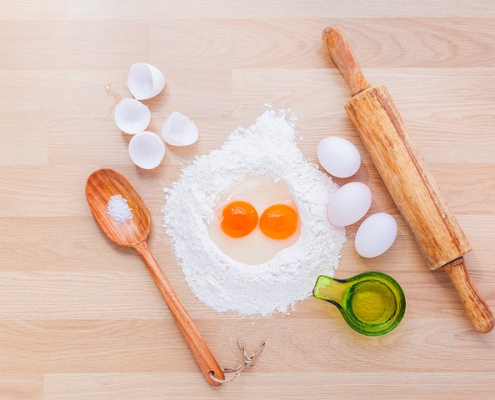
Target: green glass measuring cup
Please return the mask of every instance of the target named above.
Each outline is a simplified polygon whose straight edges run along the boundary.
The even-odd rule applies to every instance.
[[[399,324],[403,317],[406,306],[405,296],[399,284],[389,275],[379,272],[366,272],[344,280],[336,279],[323,275],[319,276],[313,290],[313,294],[315,298],[329,302],[337,306],[348,325],[359,333],[370,336],[378,336],[390,332]]]

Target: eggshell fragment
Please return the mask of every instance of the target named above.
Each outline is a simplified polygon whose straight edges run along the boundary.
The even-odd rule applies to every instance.
[[[356,234],[355,241],[355,248],[359,255],[366,258],[371,258],[379,256],[388,250],[394,242],[397,236],[397,224],[394,218],[390,215],[386,213],[379,213],[369,216],[360,226]]]
[[[152,169],[158,166],[164,157],[165,151],[165,145],[158,135],[154,133],[145,131],[134,136],[129,143],[129,154],[133,162],[139,167],[145,169]]]
[[[118,127],[125,133],[134,134],[142,132],[150,125],[151,115],[149,108],[137,100],[131,99],[124,99],[119,102],[114,111],[114,119]]]
[[[196,124],[187,117],[178,112],[173,112],[166,120],[162,128],[161,134],[163,139],[167,144],[175,146],[186,146],[195,143],[198,139],[199,133]]]
[[[361,219],[367,212],[371,205],[372,197],[371,192],[368,186],[360,182],[351,182],[339,188],[331,198],[327,210],[327,215],[330,222],[337,226],[345,226],[353,224]]]
[[[359,152],[355,146],[349,141],[341,137],[335,136],[330,136],[320,141],[317,148],[317,156],[320,163],[327,172],[332,175],[339,178],[347,178],[355,174],[360,167],[361,159]]]
[[[152,65],[145,63],[136,63],[131,66],[128,76],[127,85],[132,95],[138,100],[145,100],[156,96],[162,91],[165,85],[165,78],[163,73],[159,69]]]

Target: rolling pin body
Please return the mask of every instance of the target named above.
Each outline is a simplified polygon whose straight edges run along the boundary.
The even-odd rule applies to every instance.
[[[420,154],[416,149],[388,92],[384,86],[369,88],[354,96],[345,107],[347,113],[350,118],[399,211],[410,228],[426,261],[431,269],[436,269],[462,256],[471,250],[467,239],[430,174]]]
[[[431,269],[443,268],[451,278],[465,308],[467,317],[476,331],[483,333],[490,332],[494,326],[494,316],[472,282],[466,269],[463,255],[472,250],[464,234],[435,183],[420,154],[414,145],[387,89],[383,86],[371,87],[364,77],[353,55],[349,44],[340,30],[335,28],[326,28],[323,33],[323,39],[331,57],[351,90],[352,97],[345,109],[397,207],[414,237],[427,263]]]

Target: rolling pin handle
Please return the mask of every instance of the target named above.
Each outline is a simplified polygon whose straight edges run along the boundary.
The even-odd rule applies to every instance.
[[[340,29],[332,27],[327,27],[323,32],[322,37],[324,42],[333,61],[349,87],[351,91],[352,97],[371,87],[364,77],[353,54],[349,43]]]
[[[443,267],[450,277],[458,293],[465,308],[468,319],[475,330],[481,333],[488,333],[494,328],[494,317],[490,309],[477,290],[469,275],[465,265],[464,257],[461,257],[447,264]]]

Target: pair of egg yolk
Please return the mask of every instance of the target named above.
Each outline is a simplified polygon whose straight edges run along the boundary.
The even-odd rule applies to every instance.
[[[296,210],[289,206],[284,204],[274,204],[264,211],[259,219],[259,223],[260,229],[264,235],[272,239],[279,240],[283,240],[288,238],[296,232],[298,223],[298,215]],[[258,223],[258,214],[256,210],[250,203],[243,201],[234,201],[225,206],[222,212],[222,216],[221,227],[225,234],[233,238],[240,238],[248,235],[255,229]]]

